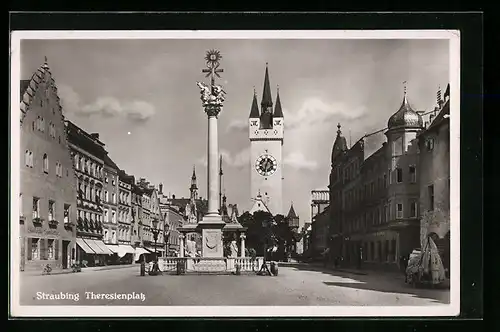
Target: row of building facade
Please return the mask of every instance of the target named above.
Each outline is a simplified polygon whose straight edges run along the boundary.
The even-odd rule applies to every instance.
[[[109,155],[98,133],[88,133],[64,117],[56,86],[46,62],[33,75],[31,79],[20,81],[21,94],[20,143],[21,158],[20,169],[19,219],[20,231],[20,269],[38,269],[47,264],[53,267],[68,268],[75,263],[85,263],[90,266],[135,261],[142,254],[156,252],[161,256],[178,250],[179,242],[177,228],[184,217],[163,193],[161,184],[157,187],[142,178],[137,179],[118,167]],[[154,233],[158,236],[155,242]]]
[[[421,248],[426,236],[431,236],[438,246],[445,269],[449,269],[450,227],[450,167],[449,84],[442,99],[439,90],[437,104],[433,111],[424,114],[413,110],[408,101],[406,90],[399,110],[390,117],[384,133],[387,139],[378,150],[369,155],[365,154],[365,136],[349,148],[339,123],[335,141],[333,145],[328,190],[312,191],[312,224],[305,227],[304,251],[310,255],[338,261],[345,265],[398,268],[402,263],[401,257],[407,257],[414,249]],[[424,116],[429,120],[424,123]]]

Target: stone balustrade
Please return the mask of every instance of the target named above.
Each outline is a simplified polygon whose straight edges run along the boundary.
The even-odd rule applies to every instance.
[[[159,269],[163,272],[176,272],[178,262],[184,263],[184,269],[186,273],[231,273],[236,272],[236,268],[239,264],[241,273],[257,272],[262,264],[263,260],[263,257],[258,257],[254,260],[249,257],[225,258],[192,257],[191,257],[159,257],[158,260]]]

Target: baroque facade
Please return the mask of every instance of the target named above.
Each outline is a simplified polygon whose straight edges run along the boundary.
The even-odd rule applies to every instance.
[[[104,158],[104,170],[103,174],[104,178],[104,184],[102,202],[103,210],[103,225],[104,229],[103,240],[105,244],[118,244],[117,236],[118,230],[118,224],[117,220],[118,212],[118,204],[117,200],[118,194],[118,183],[117,181],[119,168],[111,159],[107,154]]]
[[[77,212],[76,205],[76,181],[66,135],[64,121],[56,86],[46,61],[34,74],[31,79],[21,81],[20,155],[20,190],[19,199],[20,251],[20,270],[42,269],[44,265],[50,264],[52,268],[69,268],[75,259],[76,227]]]
[[[76,177],[77,199],[77,244],[76,257],[78,262],[86,262],[89,266],[106,264],[109,256],[113,254],[103,242],[104,229],[103,224],[103,220],[104,211],[102,202],[104,174],[104,160],[107,154],[104,148],[104,143],[100,141],[98,133],[88,133],[70,121],[66,120],[66,130]]]
[[[330,176],[330,217],[331,223],[329,244],[333,257],[342,257],[345,265],[368,265],[392,268],[398,267],[400,257],[408,255],[414,248],[419,248],[418,230],[420,217],[418,175],[419,152],[416,140],[417,134],[424,129],[422,116],[410,107],[405,90],[401,107],[389,118],[386,133],[387,141],[375,152],[368,157],[365,152],[363,137],[349,149],[339,127],[332,151],[332,168]]]

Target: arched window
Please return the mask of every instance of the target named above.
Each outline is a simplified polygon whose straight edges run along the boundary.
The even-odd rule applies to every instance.
[[[75,167],[78,171],[80,165],[79,164],[79,156],[75,154],[74,159]]]
[[[30,151],[26,150],[25,153],[25,166],[29,167],[30,165]]]
[[[43,157],[43,171],[46,173],[48,173],[49,169],[49,162],[47,154],[44,154]]]

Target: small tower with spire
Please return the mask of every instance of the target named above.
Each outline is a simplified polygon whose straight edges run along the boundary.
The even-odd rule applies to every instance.
[[[196,174],[195,170],[195,166],[193,166],[193,170],[191,180],[190,192],[190,196],[191,200],[195,200],[198,199],[198,191]]]
[[[289,225],[291,228],[295,228],[298,229],[299,227],[299,218],[296,213],[293,206],[293,202],[291,202],[291,204],[287,217],[286,216]]]

